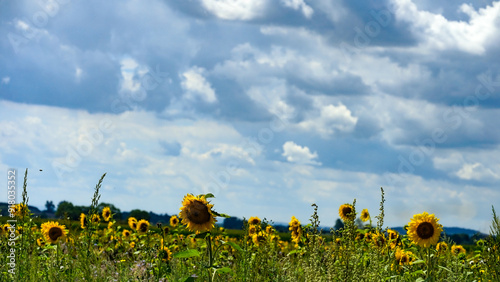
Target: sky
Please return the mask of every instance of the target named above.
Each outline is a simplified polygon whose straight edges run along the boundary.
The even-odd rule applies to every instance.
[[[470,228],[488,233],[494,204],[500,210],[500,18],[500,1],[387,0],[383,1],[311,0],[105,0],[0,0],[0,168],[6,176],[8,168],[19,169],[18,201],[21,197],[22,175],[28,167],[28,203],[43,209],[46,201],[69,201],[76,205],[90,205],[96,182],[106,172],[100,199],[125,211],[137,209],[170,214],[178,213],[184,195],[212,193],[215,211],[243,218],[255,216],[286,224],[293,215],[306,225],[316,202],[321,226],[334,226],[340,204],[356,202],[357,211],[367,208],[376,222],[383,187],[385,194],[385,226],[404,226],[415,213],[434,213],[443,225]]]

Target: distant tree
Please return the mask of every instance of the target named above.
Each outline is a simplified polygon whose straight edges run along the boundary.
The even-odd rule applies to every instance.
[[[46,201],[45,208],[46,206],[46,212],[49,213],[54,213],[55,211],[55,204],[54,206],[53,201]]]
[[[63,201],[59,203],[56,211],[55,214],[58,217],[62,217],[66,216],[73,220],[78,220],[80,216],[81,213],[88,213],[89,208],[84,206],[74,206],[71,202],[65,201]]]
[[[236,217],[232,217],[228,218],[225,218],[223,222],[223,227],[226,229],[243,229],[243,220]]]
[[[131,211],[130,212],[129,217],[134,217],[138,220],[143,219],[148,220],[150,219],[150,215],[149,212],[143,210],[135,209]]]
[[[336,221],[336,222],[334,226],[334,230],[338,230],[344,228],[344,224],[341,220],[341,219],[338,218]]]

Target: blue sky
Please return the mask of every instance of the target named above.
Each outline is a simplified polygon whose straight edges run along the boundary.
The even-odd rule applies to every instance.
[[[487,233],[491,219],[491,204],[500,209],[500,56],[500,1],[421,1],[399,0],[365,2],[330,0],[260,0],[122,1],[68,0],[16,1],[2,0],[0,8],[0,170],[29,168],[29,203],[42,208],[46,200],[71,202],[89,206],[96,181],[106,171],[101,200],[113,203],[122,210],[141,209],[170,214],[177,213],[184,194],[215,193],[215,210],[239,217],[257,216],[278,222],[288,222],[292,215],[307,223],[313,210],[310,204],[317,203],[322,226],[334,225],[341,204],[356,200],[358,210],[368,208],[373,217],[378,213],[381,186],[386,190],[385,226],[403,226],[416,212],[436,213],[443,225],[473,228]]]

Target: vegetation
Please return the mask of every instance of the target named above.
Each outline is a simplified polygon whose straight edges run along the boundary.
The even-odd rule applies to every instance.
[[[180,203],[181,211],[178,216],[172,216],[166,224],[151,225],[144,213],[133,213],[139,217],[128,217],[126,222],[117,221],[118,210],[107,204],[99,204],[100,190],[104,175],[97,184],[89,207],[75,219],[75,213],[56,222],[34,217],[28,206],[26,174],[22,202],[8,208],[16,225],[3,224],[1,229],[0,244],[1,254],[8,254],[0,257],[0,281],[247,281],[500,281],[500,221],[494,209],[490,236],[476,241],[472,249],[467,250],[444,235],[439,220],[435,215],[424,212],[413,216],[407,226],[408,235],[383,227],[385,194],[381,188],[382,199],[376,225],[361,223],[372,220],[368,211],[363,210],[358,217],[355,201],[339,205],[339,215],[342,221],[327,234],[322,233],[316,205],[312,206],[312,215],[307,225],[292,216],[286,233],[279,233],[271,223],[254,216],[242,222],[243,230],[228,230],[215,226],[215,218],[229,216],[216,212],[209,201],[213,194],[193,196],[188,194]],[[233,218],[228,221],[239,226],[238,221]]]

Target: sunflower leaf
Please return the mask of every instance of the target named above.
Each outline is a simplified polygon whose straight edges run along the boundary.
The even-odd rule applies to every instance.
[[[211,198],[215,198],[215,197],[212,193],[208,193],[203,195],[205,199]]]
[[[195,278],[191,276],[189,277],[188,277],[184,280],[182,281],[185,282],[191,282],[195,281]]]
[[[237,244],[233,242],[223,242],[223,244],[226,244],[241,252],[244,252],[244,250]]]
[[[232,269],[231,269],[228,267],[224,267],[216,269],[216,272],[223,273],[232,273]]]
[[[174,254],[173,257],[176,258],[188,258],[198,256],[200,256],[200,252],[198,250],[194,249],[190,249],[188,250],[179,252]]]
[[[216,216],[221,217],[230,218],[230,216],[225,214],[214,212],[216,211],[212,211],[212,213]]]

